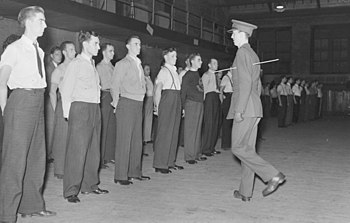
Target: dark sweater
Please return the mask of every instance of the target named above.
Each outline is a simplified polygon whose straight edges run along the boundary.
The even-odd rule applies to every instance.
[[[188,100],[199,102],[203,102],[204,96],[203,90],[199,90],[201,89],[199,82],[200,78],[198,71],[192,71],[188,70],[182,79],[181,92],[181,99],[183,107],[187,99]]]

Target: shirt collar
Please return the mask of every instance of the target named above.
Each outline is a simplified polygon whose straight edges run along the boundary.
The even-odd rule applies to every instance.
[[[90,64],[92,60],[93,59],[89,57],[89,56],[82,52],[80,55],[82,58],[86,60],[87,60]]]
[[[176,66],[171,65],[167,63],[166,63],[163,65],[170,69],[174,72],[177,72]]]
[[[141,64],[141,60],[137,57],[129,54],[127,55],[132,58],[132,59],[136,61],[137,64]]]
[[[32,46],[33,44],[37,44],[38,48],[39,46],[39,45],[37,41],[35,42],[34,42],[25,35],[23,34],[21,38],[21,40],[28,44]]]

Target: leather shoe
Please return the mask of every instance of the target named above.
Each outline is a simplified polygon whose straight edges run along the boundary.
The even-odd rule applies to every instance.
[[[198,162],[195,160],[189,160],[187,161],[186,162],[186,163],[191,164],[196,164]]]
[[[181,166],[175,164],[174,166],[170,167],[169,168],[169,169],[178,170],[183,170],[184,168],[185,167]]]
[[[195,160],[199,161],[203,161],[207,160],[207,158],[203,156],[200,157]]]
[[[140,177],[128,177],[128,180],[131,181],[136,180],[143,181],[147,181],[151,179],[149,176],[142,176]]]
[[[171,170],[167,169],[155,168],[155,172],[158,172],[163,174],[167,174],[171,173]]]
[[[116,184],[125,185],[129,185],[134,183],[128,180],[118,180],[114,179],[114,181]]]
[[[262,192],[262,193],[264,197],[269,195],[275,191],[276,191],[280,184],[284,183],[286,179],[286,176],[282,173],[280,172],[274,177],[270,180],[268,181],[268,185]]]
[[[208,157],[210,157],[214,155],[211,153],[204,153],[202,154]]]
[[[43,210],[43,211],[36,212],[29,214],[21,214],[22,219],[23,218],[28,217],[47,217],[56,216],[56,212],[51,211],[47,210]]]
[[[245,202],[248,201],[250,201],[251,197],[247,197],[241,194],[238,190],[234,190],[233,197],[239,199],[240,199]]]
[[[78,195],[73,195],[69,196],[66,198],[68,202],[72,203],[76,203],[80,202],[80,199],[76,196]]]
[[[102,189],[98,188],[94,190],[89,192],[80,192],[85,195],[92,194],[106,194],[110,192],[107,190]]]
[[[175,163],[175,168],[177,168],[179,170],[183,170],[185,168],[183,166],[177,165]]]
[[[216,150],[215,150],[211,153],[214,154],[221,154],[221,152]]]

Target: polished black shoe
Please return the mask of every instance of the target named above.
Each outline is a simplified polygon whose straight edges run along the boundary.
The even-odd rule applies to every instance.
[[[202,154],[208,157],[210,157],[214,155],[211,153],[204,153]]]
[[[116,184],[125,185],[129,185],[134,183],[128,180],[118,180],[114,179],[114,181]]]
[[[149,176],[142,176],[140,177],[128,177],[128,180],[131,181],[135,180],[142,181],[147,181],[151,179]]]
[[[115,164],[115,160],[110,160],[109,162],[113,164]]]
[[[233,194],[233,197],[239,199],[240,199],[245,202],[248,201],[250,201],[251,197],[247,197],[243,195],[237,190],[235,190]]]
[[[171,173],[171,170],[167,169],[155,168],[155,172],[158,172],[163,174],[167,174]]]
[[[207,158],[203,156],[200,157],[195,160],[199,161],[203,161],[207,160]]]
[[[85,195],[92,194],[106,194],[110,192],[107,190],[102,189],[98,188],[94,190],[89,192],[80,192]]]
[[[63,179],[64,175],[62,174],[54,174],[54,178],[55,177],[58,179]]]
[[[175,165],[170,167],[169,168],[169,169],[176,170],[182,170],[185,168],[183,166]]]
[[[186,163],[191,164],[196,164],[198,162],[195,160],[189,160],[187,161],[186,162]]]
[[[43,211],[31,213],[32,214],[21,214],[22,219],[23,218],[30,217],[49,217],[56,216],[56,212],[51,211],[47,210],[43,210]]]
[[[211,153],[214,154],[221,154],[221,152],[216,150],[215,150]]]
[[[185,168],[182,166],[174,164],[176,165],[174,167],[178,169],[179,170],[183,170]]]
[[[73,195],[69,196],[66,198],[68,202],[72,203],[76,203],[80,202],[80,199],[76,196],[78,195]]]
[[[286,176],[282,173],[280,172],[274,177],[270,180],[268,181],[268,185],[262,192],[262,193],[264,197],[269,195],[271,194],[278,189],[279,185],[285,182],[286,178]]]

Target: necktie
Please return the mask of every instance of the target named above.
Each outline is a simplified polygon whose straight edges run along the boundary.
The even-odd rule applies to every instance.
[[[39,54],[38,47],[36,43],[33,43],[34,46],[36,51],[37,63],[38,68],[41,78],[43,78],[42,69],[42,64]]]

